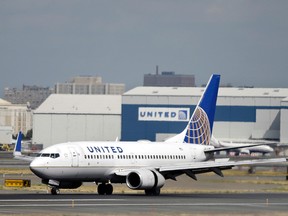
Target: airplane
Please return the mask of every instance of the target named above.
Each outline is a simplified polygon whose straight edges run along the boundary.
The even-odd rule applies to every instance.
[[[99,195],[111,195],[113,192],[113,183],[126,183],[127,187],[133,190],[144,190],[146,195],[154,196],[158,196],[167,179],[176,180],[176,177],[185,174],[195,180],[197,180],[196,174],[211,172],[223,177],[222,170],[230,169],[235,166],[256,164],[285,162],[287,158],[276,158],[257,160],[235,161],[229,161],[229,159],[217,159],[213,160],[214,153],[226,149],[235,149],[233,148],[216,148],[210,144],[213,126],[217,98],[220,79],[220,75],[212,74],[206,87],[186,127],[182,132],[163,142],[111,141],[94,141],[70,142],[53,145],[44,149],[34,158],[28,156],[24,157],[21,153],[21,134],[14,151],[14,157],[18,159],[31,160],[30,169],[37,176],[43,180],[41,182],[49,186],[51,194],[55,195],[59,193],[61,189],[74,189],[80,187],[83,182],[94,182],[98,185],[97,190]]]
[[[268,145],[270,145],[275,145],[277,143],[260,143],[259,145],[259,143],[255,146],[251,146],[251,143],[245,143],[231,142],[227,142],[221,141],[216,138],[212,135],[211,140],[211,146],[212,144],[215,148],[228,147],[235,147],[239,146],[242,148],[240,149],[235,149],[231,151],[235,151],[238,154],[245,154],[258,153],[262,153],[263,155],[272,153],[274,150],[273,148]],[[245,146],[246,144],[246,148]]]

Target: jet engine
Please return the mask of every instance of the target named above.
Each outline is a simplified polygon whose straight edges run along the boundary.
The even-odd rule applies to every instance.
[[[249,155],[250,154],[250,150],[248,149],[244,149],[246,148],[240,150],[241,155],[242,154],[246,154]]]
[[[127,186],[131,189],[137,190],[138,189],[142,189],[146,190],[156,188],[160,188],[164,185],[165,181],[165,179],[159,172],[145,169],[140,169],[142,170],[136,170],[129,173],[126,178],[126,182]]]

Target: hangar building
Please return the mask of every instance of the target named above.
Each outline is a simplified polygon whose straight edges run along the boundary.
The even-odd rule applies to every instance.
[[[44,148],[57,143],[72,141],[85,141],[114,140],[121,135],[121,95],[76,95],[52,94],[34,111],[33,120],[33,143],[42,144]]]
[[[259,139],[278,140],[283,143],[288,143],[288,89],[279,88],[275,89],[269,88],[221,88],[219,89],[213,134],[220,139],[240,139],[244,140],[251,139]],[[204,88],[194,87],[137,87],[125,93],[122,97],[122,130],[121,134],[122,140],[138,140],[147,139],[153,141],[160,141],[182,131],[185,127],[199,99],[203,92]]]

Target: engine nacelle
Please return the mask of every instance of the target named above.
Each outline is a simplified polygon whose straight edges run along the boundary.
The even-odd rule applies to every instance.
[[[242,154],[246,154],[249,155],[250,154],[250,150],[248,149],[244,149],[246,148],[240,150],[241,155]]]
[[[136,170],[129,173],[126,178],[126,183],[129,188],[134,190],[141,189],[147,190],[148,189],[159,188],[163,187],[164,183],[165,183],[165,179],[159,172],[146,169],[142,169],[140,170]]]

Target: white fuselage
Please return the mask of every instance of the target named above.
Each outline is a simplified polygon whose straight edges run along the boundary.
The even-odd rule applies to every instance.
[[[120,142],[73,142],[54,145],[43,150],[30,164],[30,169],[39,177],[47,180],[51,179],[61,181],[59,180],[88,181],[94,181],[98,182],[110,180],[117,183],[117,180],[113,179],[114,172],[124,170],[134,170],[143,168],[156,169],[162,166],[177,165],[208,160],[203,150],[214,149],[213,146],[189,144],[166,143]]]

